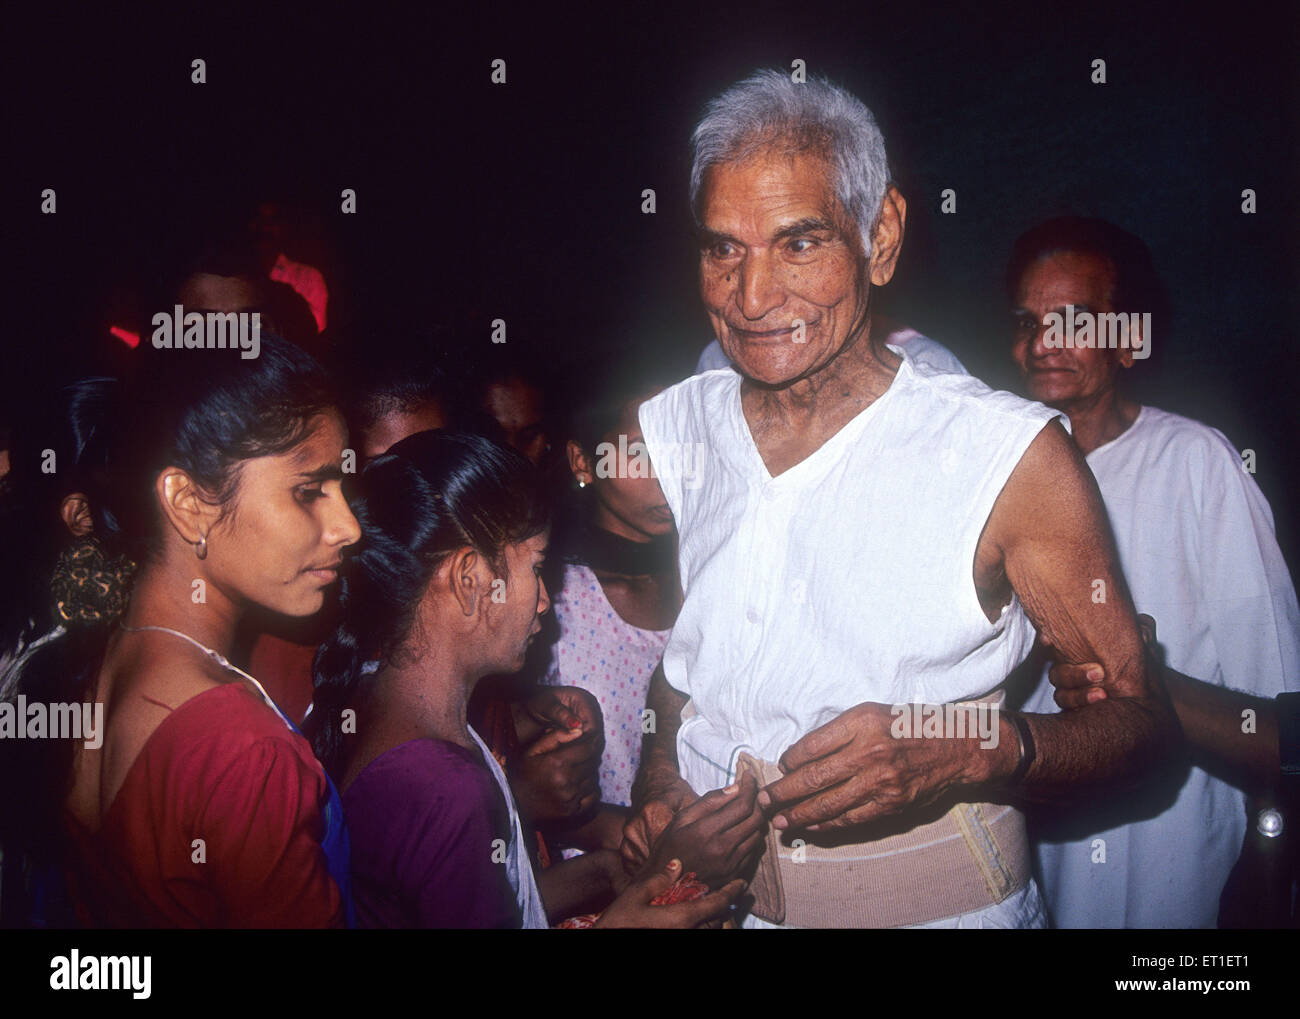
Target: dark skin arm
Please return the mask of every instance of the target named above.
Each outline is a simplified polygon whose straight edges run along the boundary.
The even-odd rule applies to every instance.
[[[622,845],[624,827],[630,815],[629,809],[619,805],[601,802],[588,819],[576,825],[552,824],[544,826],[543,831],[550,846],[558,848],[576,848],[588,852],[604,849],[608,849],[618,853]]]
[[[1275,704],[1270,700],[1203,682],[1159,664],[1156,621],[1146,614],[1138,617],[1152,666],[1160,669],[1181,725],[1197,762],[1210,771],[1221,771],[1224,777],[1248,792],[1265,793],[1275,786],[1280,768],[1278,731]],[[1058,706],[1069,711],[1106,699],[1103,668],[1094,662],[1084,669],[1064,669],[1054,665],[1049,673]],[[1243,731],[1246,711],[1254,712],[1254,731]]]
[[[625,865],[632,872],[647,863],[652,848],[678,811],[698,798],[680,775],[676,755],[676,741],[681,722],[681,712],[689,699],[668,685],[661,663],[652,676],[647,695],[647,709],[653,713],[654,731],[643,734],[641,762],[632,789],[632,816],[625,826],[622,853]]]
[[[624,872],[619,855],[614,850],[601,850],[558,862],[549,867],[536,871],[538,884],[547,913],[553,922],[584,913],[599,912],[611,903],[628,885],[629,879]]]
[[[1016,791],[1025,798],[1051,800],[1081,796],[1089,788],[1130,781],[1183,746],[1176,716],[1158,679],[1147,667],[1133,607],[1121,574],[1096,483],[1073,442],[1057,423],[1046,426],[1030,445],[995,503],[976,552],[975,585],[992,617],[1014,590],[1043,639],[1065,663],[1100,662],[1104,668],[1107,699],[1062,716],[1027,715],[1038,756]],[[893,739],[891,706],[864,702],[794,743],[778,762],[786,776],[765,789],[759,800],[776,809],[775,828],[842,828],[898,813],[954,795],[964,799],[1004,785],[1018,764],[1018,739],[1011,721],[999,714],[997,746],[983,749],[979,739]],[[1098,581],[1104,584],[1105,601],[1093,601]]]

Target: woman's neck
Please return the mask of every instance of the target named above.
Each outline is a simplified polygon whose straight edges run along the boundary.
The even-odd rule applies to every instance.
[[[597,502],[590,519],[593,527],[629,541],[643,544],[652,541],[652,536],[637,529],[607,509],[603,503]]]
[[[469,730],[467,708],[470,696],[479,676],[468,672],[443,647],[437,650],[431,649],[410,663],[388,665],[377,673],[371,686],[373,721],[385,735],[385,742],[395,745],[413,739],[441,739],[469,749],[477,749]]]
[[[120,621],[124,628],[163,627],[180,632],[225,656],[229,656],[234,645],[237,627],[243,608],[213,585],[193,576],[194,570],[182,564],[165,561],[144,566],[135,580],[128,605]]]
[[[630,529],[625,527],[618,530],[605,526],[604,518],[598,513],[593,515],[588,524],[575,535],[576,543],[572,553],[599,575],[611,575],[627,577],[669,577],[675,568],[673,539],[671,534],[655,537],[639,534],[635,538],[627,536]]]

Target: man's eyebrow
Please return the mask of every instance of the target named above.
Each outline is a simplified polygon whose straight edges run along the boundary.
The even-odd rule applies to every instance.
[[[813,233],[837,234],[837,229],[833,223],[820,217],[806,217],[781,227],[772,237],[772,241],[780,241]],[[699,247],[707,247],[720,242],[726,242],[743,246],[742,242],[728,234],[706,227],[698,227],[697,232]]]
[[[301,482],[319,482],[337,480],[342,480],[344,476],[341,466],[331,464],[322,466],[310,471],[300,472],[295,477]]]
[[[697,240],[698,244],[701,248],[708,247],[723,241],[740,245],[738,240],[730,235],[714,230],[711,228],[701,226],[697,228]]]
[[[773,240],[778,241],[813,233],[836,233],[836,227],[826,220],[818,217],[806,217],[783,227],[773,235]]]

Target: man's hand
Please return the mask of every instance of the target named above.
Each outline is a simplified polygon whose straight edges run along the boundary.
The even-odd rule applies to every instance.
[[[814,831],[844,828],[896,814],[909,808],[927,805],[955,787],[979,781],[978,754],[996,752],[981,749],[979,738],[957,739],[895,738],[890,731],[895,717],[889,705],[866,703],[853,707],[790,746],[778,762],[785,776],[766,787],[758,796],[763,808],[780,807],[772,822],[777,829],[793,828]]]
[[[669,859],[681,859],[686,870],[693,871],[701,882],[715,889],[746,873],[763,850],[766,821],[762,810],[757,803],[758,784],[753,776],[747,775],[737,783],[724,789],[712,791],[679,810],[654,847],[649,868],[658,869]]]
[[[624,825],[621,853],[626,870],[632,874],[645,866],[657,841],[672,822],[678,812],[699,798],[687,783],[678,776],[658,787],[649,789],[641,806]]]

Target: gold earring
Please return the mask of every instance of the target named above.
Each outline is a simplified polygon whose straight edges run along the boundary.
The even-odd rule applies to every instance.
[[[208,549],[206,536],[201,534],[198,542],[195,543],[195,552],[198,559],[202,560],[206,559],[208,553]]]

